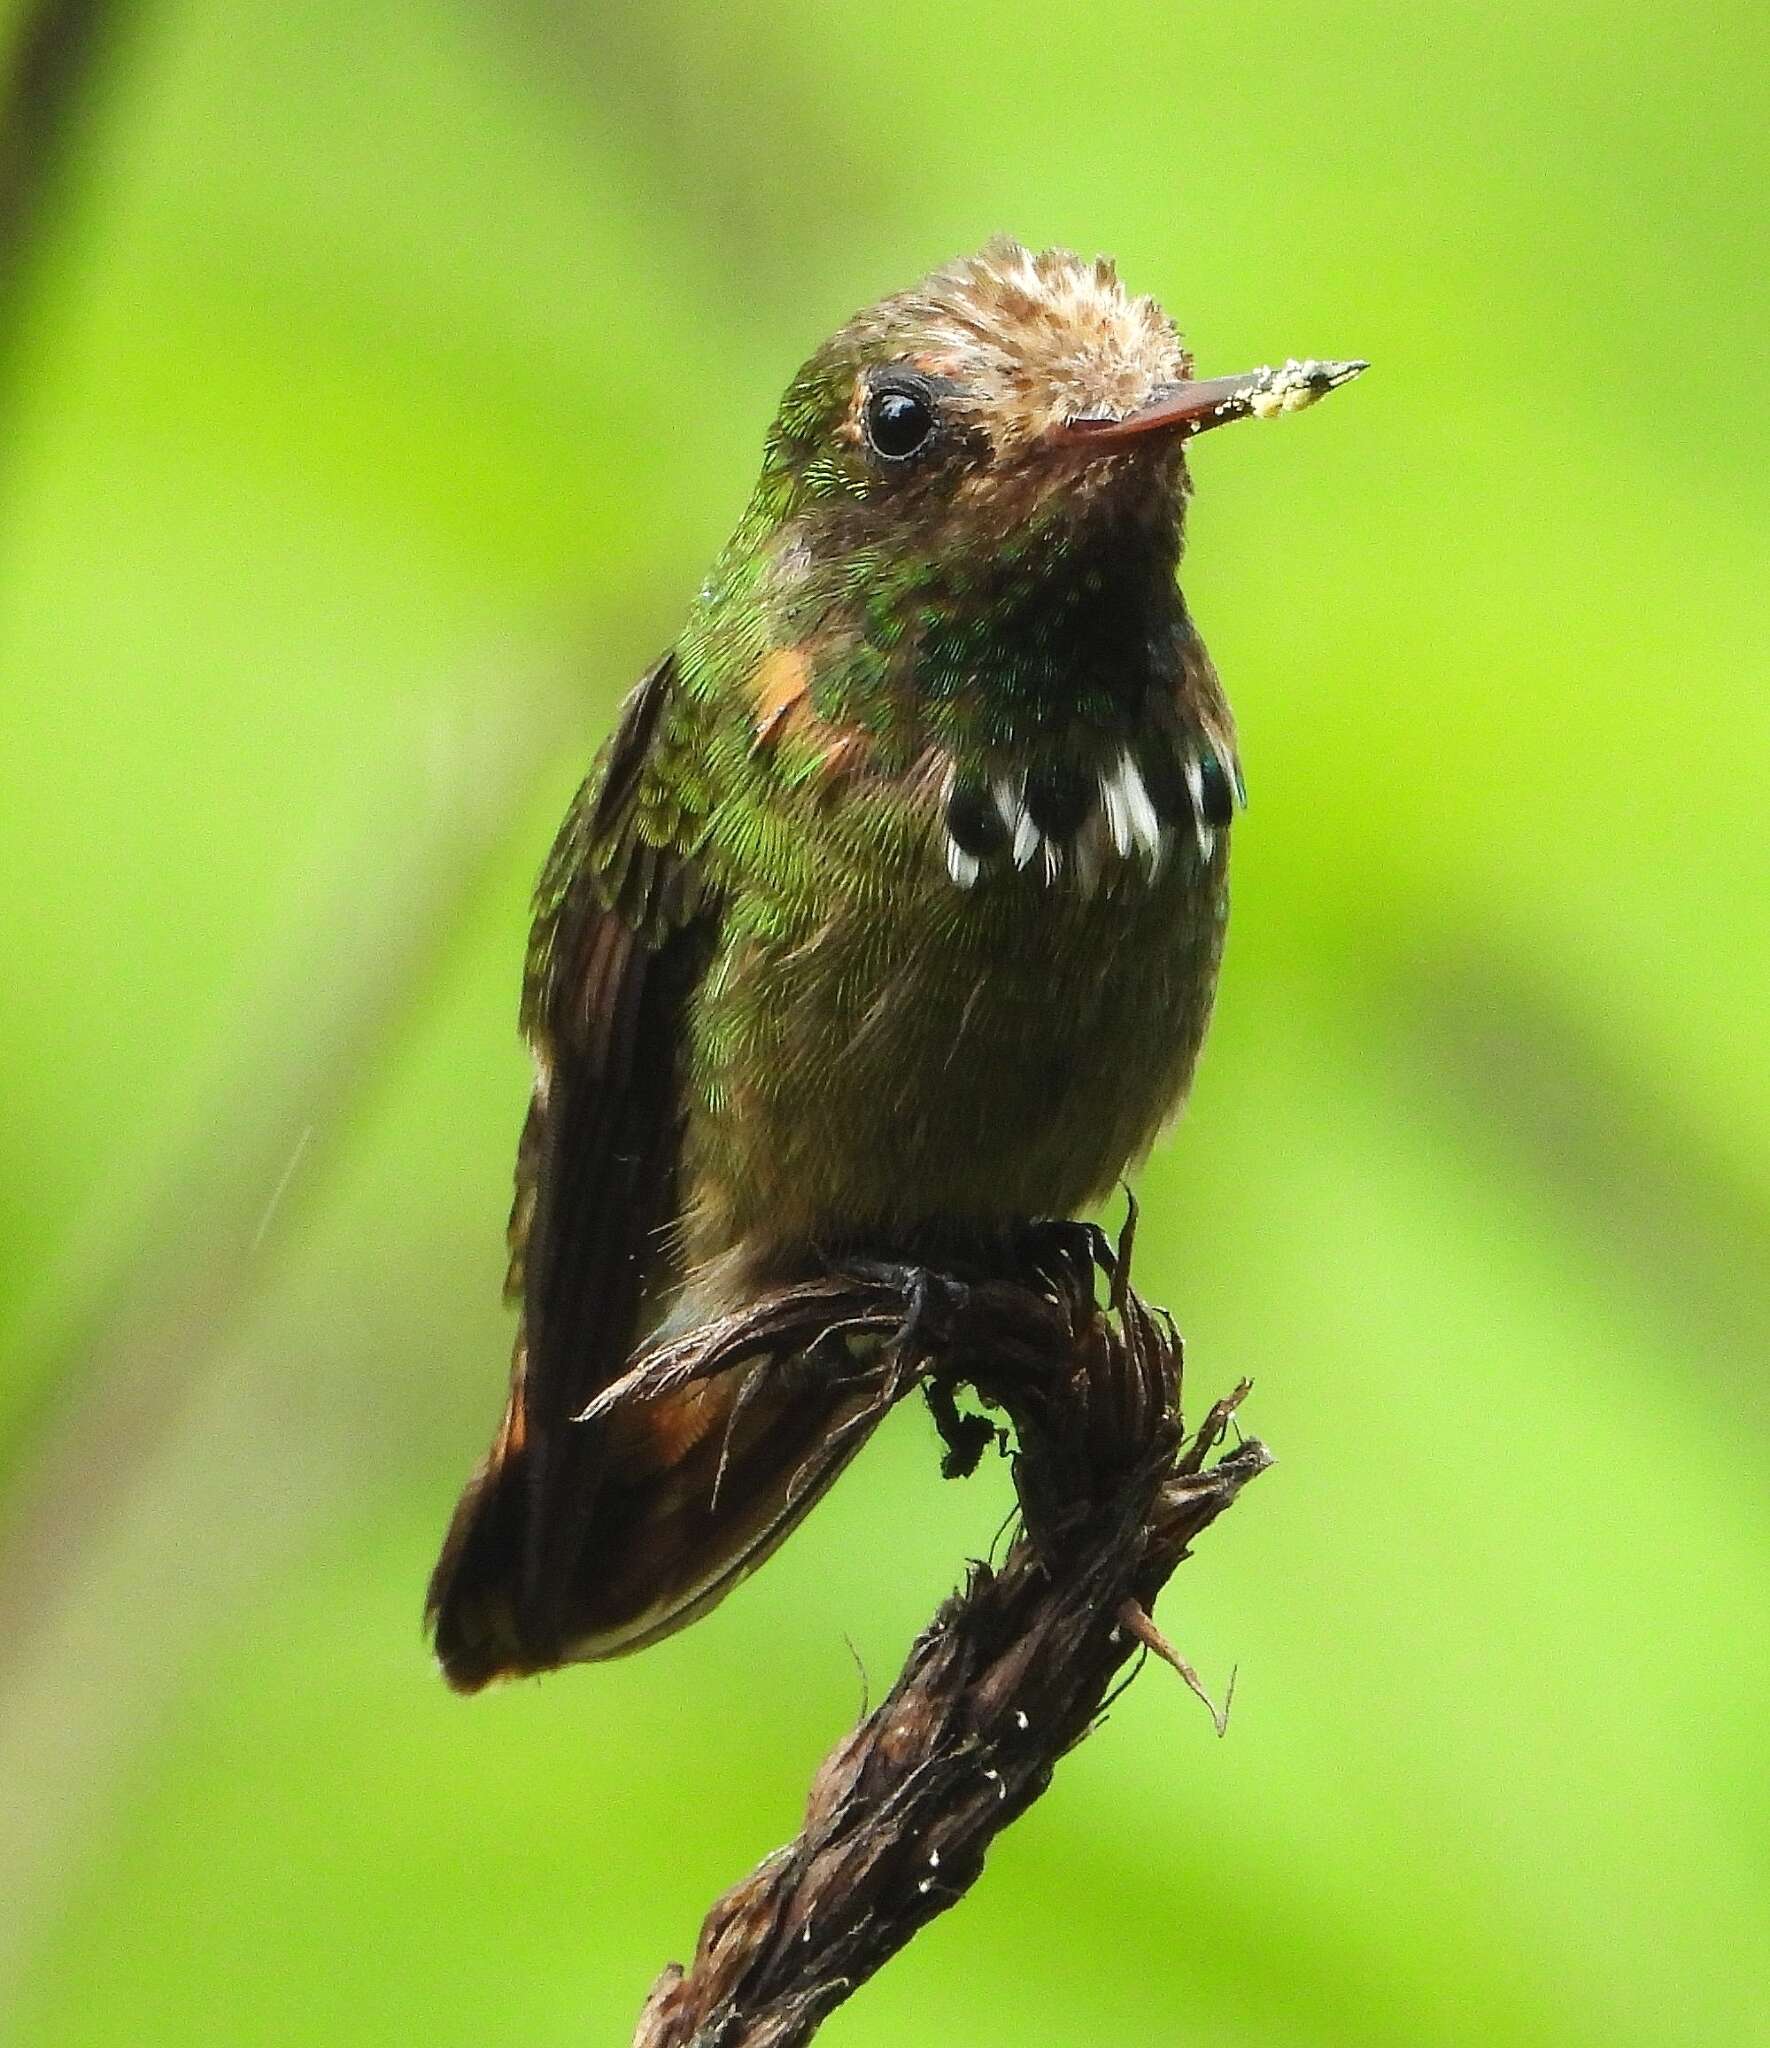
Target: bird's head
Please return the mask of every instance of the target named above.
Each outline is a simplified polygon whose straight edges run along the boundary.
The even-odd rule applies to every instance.
[[[738,530],[701,593],[683,640],[686,660],[757,678],[758,732],[806,731],[813,710],[831,732],[865,728],[881,766],[919,758],[925,742],[999,749],[1120,722],[1182,665],[1185,618],[1176,583],[1190,439],[1228,421],[1300,408],[1357,373],[1362,363],[1310,363],[1202,382],[1173,323],[1153,299],[1126,291],[1112,262],[998,240],[853,317],[809,360],[789,386],[767,442],[761,480]]]
[[[774,522],[804,546],[963,548],[1106,513],[1178,525],[1186,445],[1196,434],[1232,420],[1298,409],[1359,372],[1362,363],[1295,363],[1234,378],[1199,381],[1174,323],[1152,298],[1127,292],[1110,259],[1083,260],[1063,249],[1032,250],[1000,238],[851,318],[809,361],[789,387],[768,443],[760,497]]]

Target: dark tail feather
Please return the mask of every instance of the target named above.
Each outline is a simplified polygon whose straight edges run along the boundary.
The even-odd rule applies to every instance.
[[[783,1541],[859,1449],[876,1422],[865,1397],[805,1385],[801,1375],[782,1375],[740,1396],[746,1376],[739,1372],[578,1425],[540,1469],[534,1448],[510,1422],[460,1501],[431,1581],[426,1609],[444,1674],[456,1689],[471,1692],[497,1676],[531,1674],[566,1662],[598,1660],[642,1648],[706,1612]],[[561,1557],[550,1585],[532,1583],[532,1559]],[[548,1539],[569,1527],[569,1547]]]
[[[519,1452],[501,1462],[494,1454],[472,1479],[459,1500],[426,1594],[426,1622],[433,1629],[436,1654],[447,1682],[459,1692],[472,1692],[502,1673],[535,1669],[519,1614],[528,1518],[526,1462]]]

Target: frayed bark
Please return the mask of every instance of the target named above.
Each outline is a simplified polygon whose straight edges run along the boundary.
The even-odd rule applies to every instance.
[[[1020,1527],[999,1569],[976,1563],[915,1644],[890,1696],[831,1751],[817,1772],[801,1832],[714,1904],[687,1970],[672,1964],[654,1986],[640,2020],[634,2048],[794,2048],[927,1922],[965,1896],[994,1838],[1047,1789],[1058,1760],[1096,1726],[1128,1661],[1153,1647],[1201,1693],[1195,1674],[1149,1620],[1155,1598],[1194,1540],[1271,1460],[1252,1439],[1212,1463],[1247,1383],[1219,1402],[1189,1439],[1180,1410],[1181,1344],[1171,1324],[1129,1289],[1130,1224],[1115,1254],[1098,1235],[1062,1225],[1030,1236],[1025,1268],[1009,1277],[858,1265],[767,1297],[640,1367],[606,1398],[632,1399],[721,1370],[801,1370],[820,1352],[869,1385],[879,1413],[916,1385],[926,1389],[948,1445],[948,1470],[973,1467],[995,1425],[958,1409],[953,1391],[964,1384],[1012,1426]],[[1108,1280],[1108,1301],[1096,1302],[1096,1272]]]

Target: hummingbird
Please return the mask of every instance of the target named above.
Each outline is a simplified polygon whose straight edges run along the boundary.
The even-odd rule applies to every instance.
[[[535,1077],[518,1151],[507,1289],[521,1310],[504,1421],[456,1510],[428,1591],[428,1617],[444,1676],[458,1689],[639,1649],[705,1612],[782,1541],[856,1448],[851,1391],[802,1371],[741,1394],[728,1375],[579,1419],[646,1347],[848,1255],[921,1260],[942,1246],[990,1244],[1037,1218],[1069,1218],[1107,1195],[1182,1104],[1206,1030],[1225,936],[1229,833],[1245,793],[1229,704],[1178,586],[1191,440],[1226,422],[1300,409],[1361,372],[1362,361],[1304,362],[1201,380],[1171,318],[1122,284],[1114,262],[998,239],[850,318],[793,377],[766,440],[758,484],[671,647],[638,684],[570,809],[539,881],[520,1010]]]

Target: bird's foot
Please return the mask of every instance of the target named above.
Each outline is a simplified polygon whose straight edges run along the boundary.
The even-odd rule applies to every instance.
[[[901,1296],[905,1308],[889,1347],[906,1363],[943,1341],[971,1299],[971,1284],[933,1266],[910,1260],[863,1259],[844,1262],[844,1271]]]
[[[899,1294],[904,1304],[902,1317],[881,1353],[886,1373],[885,1399],[893,1403],[907,1384],[949,1342],[973,1297],[973,1284],[927,1264],[912,1261],[866,1260],[851,1262],[846,1270]],[[944,1476],[970,1476],[996,1432],[981,1416],[961,1414],[955,1399],[956,1378],[949,1372],[931,1374],[924,1384],[925,1396],[946,1450],[942,1465]]]
[[[913,1371],[930,1348],[937,1347],[943,1334],[950,1333],[954,1319],[970,1302],[973,1290],[967,1282],[919,1263],[896,1268],[904,1283],[907,1309],[891,1346],[893,1373]],[[961,1412],[956,1398],[957,1378],[950,1372],[936,1372],[923,1381],[923,1395],[944,1447],[941,1469],[944,1478],[969,1478],[1000,1432],[983,1414]]]
[[[1016,1233],[1015,1252],[1034,1272],[1063,1284],[1092,1287],[1096,1271],[1113,1277],[1118,1263],[1115,1247],[1099,1224],[1071,1218],[1043,1218],[1023,1224]]]

